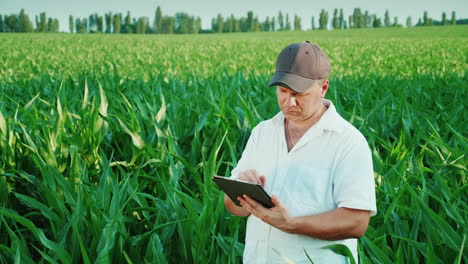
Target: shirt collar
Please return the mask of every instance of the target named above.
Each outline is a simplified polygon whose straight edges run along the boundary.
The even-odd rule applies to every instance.
[[[325,112],[321,118],[312,128],[320,130],[324,130],[335,131],[339,133],[343,131],[343,120],[341,116],[337,112],[335,107],[331,101],[326,99],[323,99],[324,104],[329,108]],[[280,124],[280,125],[284,124],[284,118],[285,118],[284,114],[280,110],[280,112],[276,114],[273,118],[274,122]]]

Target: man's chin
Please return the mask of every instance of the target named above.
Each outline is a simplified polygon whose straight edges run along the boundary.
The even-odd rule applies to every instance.
[[[301,114],[296,112],[290,113],[291,112],[284,113],[283,111],[284,116],[289,120],[292,121],[296,121],[301,119],[300,115]]]

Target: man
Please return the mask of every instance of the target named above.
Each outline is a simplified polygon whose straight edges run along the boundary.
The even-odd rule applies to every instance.
[[[298,263],[309,263],[305,251],[315,263],[345,263],[346,259],[330,250],[320,248],[333,244],[343,244],[348,246],[357,261],[357,238],[363,236],[367,228],[370,216],[376,215],[375,192],[371,153],[366,141],[362,134],[338,114],[331,101],[324,99],[329,87],[328,78],[331,66],[327,56],[317,45],[307,42],[290,44],[280,54],[277,60],[276,71],[268,86],[277,86],[277,99],[281,111],[273,118],[262,122],[254,128],[236,168],[232,171],[231,178],[258,183],[262,185],[268,193],[273,194],[272,201],[276,207],[267,209],[247,196],[237,197],[243,207],[238,207],[225,195],[225,205],[229,212],[238,216],[248,216],[246,239],[243,259],[245,263],[284,263],[284,257]]]

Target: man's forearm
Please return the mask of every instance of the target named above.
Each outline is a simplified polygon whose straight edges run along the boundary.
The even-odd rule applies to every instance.
[[[370,212],[365,210],[360,210],[345,208],[338,208],[330,211],[315,215],[299,217],[293,218],[285,231],[290,233],[301,234],[325,240],[338,240],[350,238],[358,238],[363,236],[368,226]]]
[[[237,206],[227,195],[224,195],[224,203],[226,208],[231,214],[242,217],[249,216],[250,214],[245,208]]]

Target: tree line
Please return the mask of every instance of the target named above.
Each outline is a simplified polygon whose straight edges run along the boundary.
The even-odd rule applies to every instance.
[[[265,21],[260,21],[253,11],[248,11],[246,16],[237,18],[232,15],[224,18],[221,14],[211,20],[211,29],[202,30],[200,17],[195,17],[183,12],[178,12],[173,16],[163,15],[159,5],[155,12],[152,24],[148,17],[132,17],[129,10],[126,14],[109,12],[102,15],[92,14],[87,17],[75,18],[70,14],[69,19],[69,33],[76,33],[150,34],[181,34],[214,33],[246,32],[302,30],[302,20],[297,14],[290,18],[289,14],[279,11],[278,16],[266,17]],[[396,16],[391,19],[388,9],[382,18],[356,7],[346,19],[342,9],[334,8],[332,18],[327,11],[322,8],[317,19],[312,15],[309,26],[313,30],[360,28],[402,27]],[[45,11],[35,16],[35,24],[32,23],[28,15],[22,9],[18,15],[0,15],[0,32],[59,32],[59,21],[55,18],[47,18]],[[445,25],[468,24],[468,19],[457,20],[453,10],[450,21],[444,11],[440,21],[431,19],[425,11],[423,15],[414,25],[410,16],[406,18],[406,27],[419,26]]]
[[[47,18],[45,12],[40,13],[39,16],[35,16],[35,27],[29,17],[24,11],[23,8],[18,15],[14,14],[10,15],[0,15],[0,32],[59,32],[59,23],[58,19],[54,18]]]

